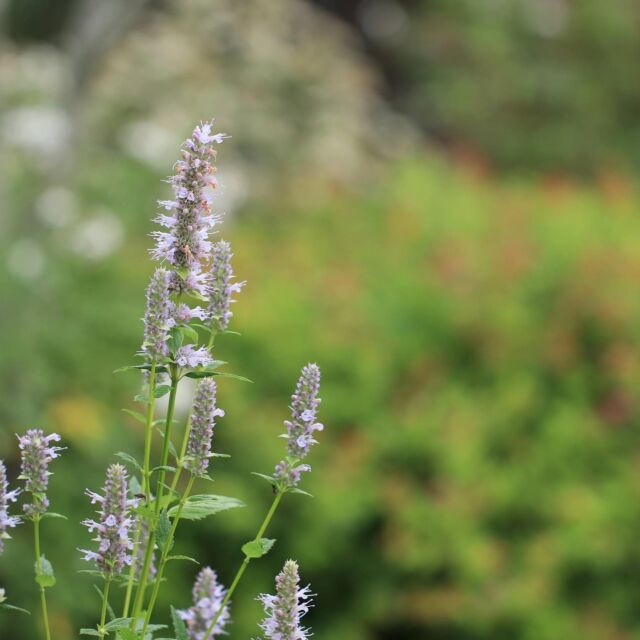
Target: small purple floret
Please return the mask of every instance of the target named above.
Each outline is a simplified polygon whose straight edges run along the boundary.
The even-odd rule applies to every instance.
[[[193,606],[186,610],[179,610],[179,615],[186,623],[190,640],[203,640],[210,624],[219,611],[227,591],[218,581],[216,572],[208,567],[204,567],[197,576],[192,592],[193,596]],[[228,605],[225,606],[208,638],[213,638],[224,633],[224,627],[229,623],[230,615]]]
[[[146,292],[146,307],[144,319],[144,341],[141,350],[152,360],[157,361],[168,354],[166,341],[168,337],[168,331],[174,322],[172,315],[173,305],[170,299],[169,289],[171,276],[166,269],[157,269],[152,276]]]
[[[232,255],[230,243],[222,240],[213,244],[213,252],[212,265],[208,289],[209,305],[207,309],[207,314],[213,328],[221,332],[228,328],[230,320],[233,315],[230,307],[233,302],[232,294],[241,290],[246,282],[232,282],[234,277],[231,262]]]
[[[0,459],[0,555],[4,549],[4,540],[10,537],[7,532],[7,528],[12,528],[20,524],[20,518],[15,516],[10,516],[8,512],[8,506],[10,502],[15,502],[21,490],[17,489],[9,491],[4,462]]]

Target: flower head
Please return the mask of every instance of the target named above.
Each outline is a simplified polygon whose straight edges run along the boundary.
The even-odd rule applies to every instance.
[[[121,464],[113,464],[108,467],[102,496],[87,489],[85,493],[91,498],[92,503],[98,503],[101,507],[96,511],[100,516],[99,521],[87,519],[82,522],[92,534],[94,530],[98,533],[93,540],[98,542],[98,551],[80,550],[85,554],[83,559],[95,562],[99,569],[109,576],[119,573],[125,564],[131,564],[131,558],[128,552],[134,547],[129,535],[134,520],[132,516],[132,508],[137,504],[137,500],[127,498],[127,472]]]
[[[18,496],[21,490],[17,489],[9,491],[6,474],[6,468],[3,461],[0,459],[0,555],[4,548],[4,539],[8,538],[7,529],[17,526],[20,522],[20,518],[15,516],[8,515],[8,508],[9,502],[16,502]]]
[[[246,282],[232,282],[234,276],[231,261],[232,256],[230,243],[222,240],[213,244],[213,252],[212,265],[208,289],[209,305],[207,309],[207,313],[213,327],[218,331],[223,331],[227,329],[231,318],[233,314],[230,309],[231,302],[235,302],[232,298],[232,294],[241,290]]]
[[[30,517],[45,513],[49,506],[49,501],[46,495],[50,473],[47,468],[52,460],[58,457],[63,448],[51,444],[51,442],[58,442],[61,438],[56,432],[46,436],[41,429],[31,429],[23,436],[18,436],[19,446],[21,453],[21,473],[20,478],[25,481],[25,491],[31,494],[32,502],[23,506],[25,513]]]
[[[165,261],[173,267],[181,282],[174,282],[174,288],[188,287],[198,280],[202,261],[206,260],[211,249],[209,238],[210,229],[220,220],[211,213],[211,201],[212,195],[217,186],[213,161],[217,155],[212,143],[220,144],[224,139],[224,134],[211,134],[212,123],[206,123],[196,127],[191,137],[183,145],[181,160],[176,163],[176,173],[169,180],[174,193],[173,199],[163,201],[159,203],[167,213],[160,213],[154,221],[168,230],[153,232],[157,244],[152,251],[153,259]],[[187,282],[187,274],[191,275],[192,283]]]
[[[302,472],[311,470],[308,464],[298,464],[309,452],[311,446],[317,442],[314,437],[314,432],[323,430],[323,425],[316,421],[317,408],[321,401],[318,396],[320,385],[320,368],[314,364],[308,364],[303,368],[293,395],[291,405],[291,420],[285,421],[288,441],[288,456],[276,466],[275,477],[283,483],[285,487],[294,487],[299,483]]]
[[[172,316],[173,306],[169,296],[170,274],[166,269],[157,269],[152,276],[146,292],[146,307],[144,319],[144,340],[141,351],[154,361],[167,355],[167,348],[166,341],[168,337],[168,331],[174,321]]]
[[[187,344],[178,349],[175,355],[175,360],[178,365],[182,367],[194,368],[208,365],[212,362],[212,358],[207,348],[203,346],[198,348],[191,344]]]
[[[193,598],[193,606],[186,610],[179,610],[179,615],[186,623],[190,640],[203,640],[210,624],[219,611],[227,591],[218,581],[216,572],[205,566],[199,573],[194,584],[192,592]],[[225,606],[208,638],[212,638],[224,633],[224,628],[229,621],[230,616],[228,605]]]
[[[288,560],[276,578],[276,595],[263,594],[258,597],[264,607],[266,616],[260,626],[266,639],[281,640],[304,640],[309,637],[310,631],[300,625],[301,618],[310,610],[312,594],[309,587],[299,588],[299,580],[298,565],[294,560]]]
[[[224,415],[224,411],[216,407],[216,384],[212,378],[204,378],[199,383],[194,400],[191,421],[191,428],[189,436],[187,452],[188,456],[185,467],[196,475],[204,475],[208,468],[215,423],[215,418]]]

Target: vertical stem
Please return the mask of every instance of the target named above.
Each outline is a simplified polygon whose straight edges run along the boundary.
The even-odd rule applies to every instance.
[[[137,525],[134,540],[134,545],[132,551],[132,560],[129,571],[125,599],[123,608],[122,617],[125,618],[128,616],[129,609],[133,588],[133,584],[135,577],[136,563],[139,547],[141,543],[142,525],[142,517],[138,516]]]
[[[132,615],[131,630],[135,629],[136,622],[140,615],[142,608],[155,541],[155,530],[157,519],[159,513],[164,491],[164,483],[166,472],[163,468],[160,473],[156,487],[155,510],[156,521],[153,525],[146,548],[144,560],[134,602]],[[171,388],[169,398],[169,402],[166,419],[162,454],[161,459],[161,466],[166,466],[168,458],[170,440],[178,381],[178,377],[177,364],[170,365],[171,377]]]
[[[38,513],[34,515],[34,541],[36,560],[37,574],[39,577],[42,573],[42,566],[40,546],[40,535],[39,528],[41,516]],[[46,599],[45,588],[42,584],[39,583],[41,607],[46,640],[51,640]]]
[[[108,602],[109,592],[111,581],[111,575],[106,580],[103,595],[103,599],[100,622],[98,629],[99,636],[102,640],[107,633],[105,629],[106,617]]]
[[[141,636],[144,638],[147,628],[150,622],[152,613],[159,593],[164,570],[166,566],[169,552],[172,546],[177,526],[187,499],[192,489],[195,478],[192,473],[189,479],[186,489],[179,502],[177,512],[173,520],[171,529],[163,550],[155,579],[154,586],[147,610]]]
[[[155,398],[154,394],[155,388],[156,364],[155,359],[152,363],[149,376],[147,409],[146,422],[145,443],[144,464],[143,471],[145,490],[146,502],[149,506],[151,493],[150,484],[150,458],[153,427],[154,408]]]
[[[230,587],[222,602],[220,607],[208,628],[202,640],[208,640],[212,634],[213,630],[225,607],[230,599],[248,566],[251,560],[248,556],[244,558],[243,562],[238,570]],[[265,518],[254,540],[259,540],[264,534],[284,494],[279,488],[270,509]]]

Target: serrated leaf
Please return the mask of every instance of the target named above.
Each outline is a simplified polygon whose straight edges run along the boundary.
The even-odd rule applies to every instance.
[[[125,452],[118,452],[114,455],[135,467],[137,470],[142,471],[142,467],[134,457],[129,454]]]
[[[181,518],[189,520],[199,520],[225,510],[246,506],[243,502],[235,498],[211,494],[190,496],[185,503],[181,513]],[[169,516],[173,517],[177,514],[178,506],[176,505],[169,510]]]
[[[88,628],[82,628],[79,633],[82,635],[101,637],[101,635],[96,629]]]
[[[141,423],[146,424],[146,417],[141,413],[133,410],[127,409],[122,409],[122,411]]]
[[[196,560],[195,559],[188,556],[182,555],[175,555],[173,556],[169,556],[167,557],[167,561],[189,561],[199,565],[200,563]]]
[[[188,325],[180,325],[180,329],[186,337],[190,338],[192,341],[197,343],[199,339],[199,336],[196,330],[192,327]]]
[[[168,515],[166,509],[163,509],[160,514],[156,527],[156,543],[160,551],[164,551],[165,546],[168,542],[171,527],[171,523]]]
[[[184,340],[184,335],[182,332],[180,327],[173,327],[169,332],[169,337],[167,340],[167,345],[171,353],[174,354],[178,351],[183,344]]]
[[[276,540],[273,539],[262,538],[258,540],[253,540],[243,545],[242,548],[243,553],[249,558],[259,558],[265,555],[273,546]]]
[[[189,640],[189,637],[186,626],[184,622],[180,617],[176,609],[172,605],[171,610],[171,615],[174,631],[176,636],[176,640]]]
[[[68,520],[69,519],[65,516],[61,514],[53,512],[47,512],[41,515],[41,519],[49,518],[60,519]]]
[[[171,389],[171,385],[159,385],[154,389],[154,393],[153,394],[155,398],[160,398],[169,393]]]
[[[116,618],[107,623],[104,627],[108,630],[116,630],[121,629],[130,625],[132,618],[124,618]]]
[[[53,567],[43,554],[40,559],[40,566],[39,568],[37,560],[35,566],[36,575],[35,579],[37,584],[45,588],[53,587],[56,583],[56,579],[54,574]]]

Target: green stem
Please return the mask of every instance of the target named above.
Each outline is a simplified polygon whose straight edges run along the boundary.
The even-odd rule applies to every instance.
[[[138,521],[134,538],[134,545],[132,551],[132,560],[129,571],[125,599],[123,608],[122,617],[125,618],[128,616],[129,608],[131,600],[133,588],[133,584],[135,579],[136,561],[141,540],[142,528],[142,517],[138,517]]]
[[[152,613],[159,593],[164,570],[168,561],[168,555],[174,539],[177,526],[187,499],[192,489],[195,477],[192,473],[189,479],[185,492],[180,499],[175,517],[174,517],[171,529],[163,550],[155,579],[154,586],[147,610],[141,636],[144,638],[147,628],[150,622]]]
[[[150,476],[150,461],[154,411],[155,397],[154,393],[155,389],[156,365],[155,359],[152,363],[149,378],[146,422],[145,441],[145,446],[143,475],[145,488],[146,504],[149,505],[151,499]]]
[[[134,630],[136,622],[141,612],[148,579],[148,575],[155,544],[155,529],[163,496],[166,471],[161,469],[156,487],[155,510],[155,521],[149,537],[140,578],[135,597],[132,616],[131,629]],[[166,466],[168,459],[169,448],[177,388],[179,383],[177,365],[173,364],[170,366],[171,380],[171,386],[165,426],[163,446],[161,458],[161,466]]]
[[[36,560],[37,574],[38,576],[42,575],[42,566],[40,546],[40,532],[39,527],[41,518],[40,514],[35,514],[33,521],[34,523],[34,541]],[[49,626],[45,587],[39,583],[41,607],[46,640],[51,640],[51,635]]]
[[[107,632],[105,628],[107,608],[108,604],[109,591],[111,582],[111,577],[106,579],[105,584],[103,595],[103,599],[100,622],[98,629],[99,636],[102,640],[107,634]]]
[[[246,557],[238,570],[230,587],[222,602],[220,607],[205,633],[203,640],[209,640],[214,628],[224,609],[234,592],[252,558]],[[282,491],[278,490],[270,509],[265,518],[254,540],[260,540],[264,534],[284,494]]]

